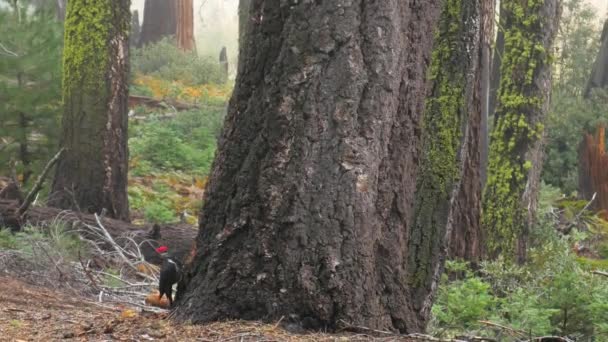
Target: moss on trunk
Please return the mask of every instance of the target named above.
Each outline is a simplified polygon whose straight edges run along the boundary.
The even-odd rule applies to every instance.
[[[540,159],[534,166],[532,160],[534,149],[540,149],[551,75],[549,52],[557,30],[557,21],[560,11],[556,0],[503,0],[501,5],[503,10],[505,44],[501,67],[501,77],[494,126],[490,136],[491,141],[490,146],[487,184],[484,191],[482,225],[486,231],[488,252],[491,257],[496,257],[501,254],[507,259],[523,261],[525,259],[526,237],[533,213],[535,195],[526,194],[526,191],[536,192],[530,185],[534,179],[530,177],[533,167],[540,168]]]

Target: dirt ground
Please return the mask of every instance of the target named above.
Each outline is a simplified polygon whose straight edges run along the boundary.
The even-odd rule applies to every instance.
[[[137,308],[123,306],[115,303],[97,303],[89,299],[53,292],[47,289],[30,285],[10,278],[0,277],[0,341],[7,341],[149,341],[276,341],[390,341],[412,341],[411,339],[398,337],[373,338],[365,335],[343,334],[339,335],[317,334],[298,335],[287,332],[276,324],[264,324],[253,322],[229,322],[195,326],[177,324],[167,319],[167,313],[147,312]]]

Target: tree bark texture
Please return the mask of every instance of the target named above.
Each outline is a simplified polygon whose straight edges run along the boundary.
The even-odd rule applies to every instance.
[[[502,0],[501,5],[501,17],[504,21],[505,47],[501,65],[501,78],[494,124],[491,136],[488,175],[488,181],[484,191],[482,224],[487,237],[489,257],[495,258],[501,254],[508,260],[523,262],[526,256],[527,238],[529,230],[534,221],[537,202],[542,164],[542,150],[545,118],[548,110],[551,85],[551,66],[549,62],[549,54],[557,31],[561,10],[558,0],[529,1],[519,0]]]
[[[469,51],[468,57],[464,51],[460,52],[467,68],[463,71],[467,78],[462,110],[464,114],[464,128],[462,142],[458,155],[461,165],[460,175],[457,179],[455,190],[452,196],[448,221],[449,243],[448,256],[453,259],[462,259],[476,264],[481,260],[483,253],[483,233],[481,227],[481,197],[483,186],[483,175],[485,168],[482,163],[483,152],[487,141],[487,119],[491,47],[494,23],[494,1],[483,1],[471,9],[471,22],[466,35],[470,37],[465,51]],[[479,20],[479,28],[474,24]]]
[[[246,65],[247,64],[241,61],[241,57],[245,57],[244,51],[246,50],[247,40],[247,31],[249,30],[252,20],[252,18],[250,14],[251,0],[239,0],[238,12],[239,24],[239,35],[238,42],[239,44],[238,67]],[[242,73],[241,71],[237,71],[237,75]]]
[[[160,41],[162,38],[175,35],[177,26],[177,0],[146,0],[144,6],[143,22],[138,46],[142,46]]]
[[[129,221],[127,189],[128,156],[127,145],[127,130],[129,54],[128,38],[130,19],[129,1],[105,0],[93,3],[83,0],[71,0],[68,4],[65,31],[63,90],[64,112],[62,122],[61,146],[66,149],[57,166],[48,205],[66,209],[74,209],[89,213],[98,212],[105,208],[109,217]]]
[[[605,21],[601,37],[601,45],[590,76],[584,93],[585,97],[589,96],[593,88],[603,88],[608,86],[608,20]]]
[[[496,0],[482,2],[481,58],[481,87],[482,91],[481,106],[482,112],[481,116],[480,145],[480,166],[481,188],[483,189],[487,180],[487,172],[489,148],[489,121],[493,114],[493,109],[491,105],[491,97],[495,97],[495,93],[492,89],[492,71],[494,66],[492,62],[492,44],[494,41],[494,33],[496,6]]]
[[[177,42],[177,46],[181,49],[185,51],[195,51],[196,49],[194,35],[193,4],[193,0],[177,0],[177,30],[176,34]]]
[[[608,155],[606,152],[605,129],[604,125],[598,125],[595,137],[590,134],[585,134],[579,146],[579,196],[586,200],[591,200],[595,194],[596,198],[591,207],[602,213],[603,217],[608,219]]]
[[[226,319],[269,319],[304,320],[314,327],[336,328],[341,320],[366,327],[414,332],[424,330],[428,316],[425,299],[435,286],[424,279],[421,289],[412,287],[412,257],[420,263],[415,269],[433,269],[438,257],[425,250],[416,255],[410,248],[410,237],[423,233],[412,230],[413,204],[419,158],[419,144],[427,75],[440,1],[354,1],[350,0],[285,2],[253,0],[250,15],[258,20],[252,23],[237,82],[205,196],[195,257],[186,269],[175,314],[178,319],[199,322]]]

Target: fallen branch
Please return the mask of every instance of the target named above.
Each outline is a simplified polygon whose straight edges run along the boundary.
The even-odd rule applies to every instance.
[[[529,334],[524,331],[513,328],[496,323],[489,321],[480,320],[478,322],[483,324],[486,325],[499,328],[499,329],[519,335],[520,337],[524,337],[524,338],[529,336]]]
[[[17,211],[17,215],[20,216],[27,210],[35,198],[37,194],[41,189],[46,178],[50,170],[59,159],[62,154],[66,149],[62,148],[56,154],[47,164],[38,178],[34,186],[31,190],[27,195],[25,199]]]
[[[165,108],[174,107],[174,109],[179,111],[183,110],[198,109],[202,106],[195,104],[187,103],[174,100],[158,100],[152,97],[133,95],[129,95],[129,107],[132,107],[136,105],[144,105],[149,107],[158,108]]]
[[[545,341],[556,342],[574,342],[574,341],[570,339],[565,337],[555,336],[545,336],[541,337],[538,337],[528,340],[522,342],[541,342]]]
[[[597,271],[592,271],[593,274],[595,274],[603,276],[608,277],[608,272],[599,271],[595,270]]]

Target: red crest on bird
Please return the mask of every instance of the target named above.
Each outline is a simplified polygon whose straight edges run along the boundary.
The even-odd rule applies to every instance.
[[[164,253],[168,251],[168,247],[166,246],[161,246],[156,249],[156,252],[160,254]]]

